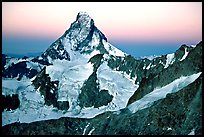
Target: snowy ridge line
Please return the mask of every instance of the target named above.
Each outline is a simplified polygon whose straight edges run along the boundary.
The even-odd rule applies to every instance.
[[[144,59],[146,59],[144,58],[151,60],[152,60],[158,57],[162,57],[159,55],[151,55],[149,56],[143,56],[139,58]]]
[[[104,47],[108,52],[110,55],[117,56],[125,57],[127,54],[113,46],[109,43],[103,40]]]
[[[138,111],[149,107],[152,106],[153,102],[157,101],[157,100],[165,98],[168,93],[174,93],[189,85],[189,84],[193,82],[200,76],[202,72],[199,72],[199,73],[188,76],[183,76],[177,79],[163,87],[159,87],[154,89],[153,91],[146,95],[142,98],[129,105],[128,108],[132,113],[134,113]]]
[[[14,64],[20,63],[18,62],[30,61],[34,58],[32,57],[30,57],[26,59],[19,58],[21,59],[17,58],[12,57],[12,58],[7,59],[6,63],[5,68],[6,69],[11,66],[12,66],[12,62]]]

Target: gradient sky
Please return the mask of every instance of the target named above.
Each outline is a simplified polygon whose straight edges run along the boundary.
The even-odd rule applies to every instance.
[[[40,52],[45,50],[69,28],[72,22],[74,22],[79,11],[86,11],[94,20],[95,24],[105,35],[110,43],[116,47],[126,52],[135,56],[158,55],[165,54],[173,52],[180,47],[181,44],[193,45],[203,40],[202,39],[202,2],[126,2],[68,2],[2,2],[2,53],[9,53],[24,54],[30,52]]]

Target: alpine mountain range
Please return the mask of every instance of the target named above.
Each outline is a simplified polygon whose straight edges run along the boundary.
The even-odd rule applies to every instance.
[[[138,59],[118,49],[109,43],[105,35],[95,26],[94,21],[86,12],[79,12],[76,19],[65,33],[49,46],[40,56],[32,57],[15,58],[2,54],[2,134],[15,135],[49,135],[53,134],[60,135],[189,135],[202,135],[202,41],[194,46],[181,45],[174,53],[158,56],[151,59],[145,58]]]

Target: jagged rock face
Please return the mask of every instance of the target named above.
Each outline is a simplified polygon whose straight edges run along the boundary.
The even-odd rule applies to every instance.
[[[110,102],[112,101],[113,96],[108,93],[108,90],[100,90],[99,92],[99,82],[98,84],[97,79],[96,72],[92,73],[94,74],[91,74],[87,81],[85,81],[83,87],[81,89],[81,93],[78,98],[80,103],[80,107],[91,107],[93,106],[97,108],[101,106],[106,105]]]
[[[96,55],[89,59],[91,60],[87,61],[90,62],[93,64],[94,70],[92,71],[96,72],[98,68],[102,63],[103,55],[105,54],[98,54]]]
[[[13,64],[3,71],[3,77],[7,78],[11,78],[18,77],[18,80],[21,80],[22,77],[25,76],[29,78],[31,78],[35,76],[38,72],[36,69],[29,69],[25,66],[27,66],[26,63],[28,61],[23,61],[25,62],[20,62],[16,64]]]
[[[57,94],[56,92],[58,84],[58,81],[54,81],[52,82],[51,83],[50,78],[48,74],[45,74],[45,67],[44,67],[41,72],[37,75],[33,82],[33,83],[35,86],[37,90],[39,88],[40,93],[44,96],[45,100],[45,104],[48,105],[52,105],[56,107],[57,105]]]
[[[70,57],[68,53],[65,49],[60,40],[54,43],[53,44],[51,47],[46,50],[44,54],[42,54],[42,58],[45,59],[42,61],[49,62],[50,64],[49,57],[54,60],[54,59],[58,59],[63,60],[61,59],[70,60]]]
[[[83,131],[83,130],[87,124],[87,120],[85,119],[66,118],[60,118],[60,120],[58,121],[49,120],[42,123],[40,121],[32,123],[25,123],[19,124],[21,123],[16,123],[12,125],[8,125],[8,127],[12,127],[12,129],[5,127],[2,131],[3,134],[9,134],[28,135],[49,135],[47,134],[54,135],[81,135]],[[34,130],[29,130],[32,129]]]
[[[57,108],[60,110],[68,110],[69,108],[69,102],[67,101],[57,101]]]
[[[14,110],[18,108],[20,104],[20,101],[18,97],[18,94],[12,94],[11,96],[7,96],[1,95],[1,101],[3,102],[2,107],[3,108],[1,108],[3,113],[4,109],[6,109],[8,112],[11,108],[11,110]]]
[[[15,78],[20,81],[23,77],[31,78],[35,76],[41,70],[43,65],[44,65],[43,63],[39,62],[31,57],[30,58],[25,56],[23,58],[19,58],[9,57],[6,55],[2,54],[2,77],[7,78]]]
[[[45,104],[46,105],[51,106],[49,105],[53,105],[53,106],[58,108],[60,110],[68,110],[69,108],[69,102],[67,101],[60,101],[56,100],[58,99],[58,93],[57,95],[59,81],[51,81],[49,76],[50,75],[46,74],[46,71],[45,66],[42,70],[36,77],[33,81],[33,84],[37,90],[39,87],[39,90],[42,96],[44,96]]]

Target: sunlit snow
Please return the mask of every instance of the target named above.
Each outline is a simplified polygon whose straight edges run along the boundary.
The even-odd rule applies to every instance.
[[[139,86],[134,84],[134,80],[131,80],[128,76],[117,71],[115,71],[109,68],[107,64],[107,62],[104,62],[99,68],[97,72],[97,75],[99,82],[100,87],[101,91],[103,89],[108,90],[109,94],[113,95],[113,99],[111,103],[109,105],[112,107],[118,108],[113,110],[115,110],[123,108],[127,105],[128,100],[136,90],[138,87]]]
[[[43,67],[44,66],[36,62],[34,62],[28,61],[30,62],[26,62],[26,65],[28,69],[35,69],[39,72]]]
[[[166,68],[171,64],[173,64],[174,60],[175,62],[174,53],[171,54],[167,54],[167,58],[166,63],[164,67],[165,68]]]
[[[90,124],[89,122],[84,129],[83,134],[81,135],[85,135],[86,130]]]
[[[192,129],[190,133],[187,135],[195,135],[195,129]]]
[[[172,93],[176,92],[180,90],[194,81],[199,77],[202,72],[199,72],[199,73],[188,76],[183,76],[175,80],[169,84],[163,87],[158,87],[153,90],[153,91],[146,95],[142,98],[136,101],[128,106],[129,110],[133,113],[137,112],[139,110],[149,107],[153,104],[153,102],[163,98],[165,98],[168,93]]]
[[[103,44],[105,49],[110,53],[108,54],[115,56],[119,56],[124,57],[126,54],[127,56],[127,54],[116,48],[107,42],[103,40]]]
[[[78,96],[80,93],[80,89],[82,86],[84,82],[93,72],[93,66],[91,63],[87,63],[86,60],[81,59],[83,60],[77,59],[79,60],[72,61],[60,60],[56,60],[54,63],[54,65],[48,66],[46,68],[46,73],[51,77],[51,81],[59,81],[58,92],[58,101],[69,101],[70,107],[71,109],[74,101],[75,102],[77,100]]]
[[[92,133],[95,129],[93,126],[93,130],[92,128],[88,134],[89,135],[93,134]]]
[[[180,61],[184,60],[187,56],[189,52],[187,52],[187,48],[185,48],[185,53],[181,59],[180,60]]]

